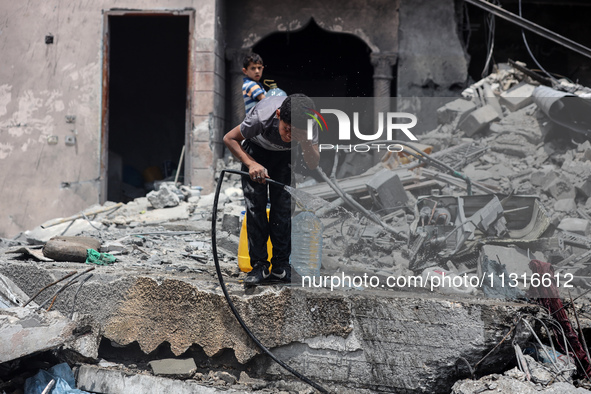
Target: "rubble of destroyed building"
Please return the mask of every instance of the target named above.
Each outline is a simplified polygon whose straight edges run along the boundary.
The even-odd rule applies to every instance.
[[[0,288],[0,335],[3,339],[0,354],[0,392],[16,393],[28,384],[42,386],[61,384],[87,392],[111,393],[128,384],[138,390],[159,386],[163,392],[242,392],[313,393],[313,388],[273,365],[243,333],[224,303],[212,253],[216,250],[223,279],[235,298],[244,298],[238,308],[243,314],[254,313],[248,303],[265,303],[256,297],[276,297],[300,312],[303,323],[274,322],[294,334],[293,338],[278,338],[261,322],[255,327],[264,343],[289,358],[303,348],[317,365],[322,365],[313,349],[347,353],[347,363],[326,357],[327,369],[350,368],[362,356],[364,366],[355,377],[334,373],[332,380],[318,371],[315,380],[333,392],[386,392],[390,391],[474,393],[489,392],[588,393],[591,366],[586,342],[591,324],[587,293],[591,253],[591,89],[566,81],[534,77],[523,63],[501,64],[498,69],[437,110],[438,126],[400,153],[387,153],[369,170],[342,178],[321,173],[322,181],[300,178],[294,196],[299,209],[314,211],[324,224],[321,277],[371,274],[386,282],[388,277],[424,277],[424,287],[396,286],[381,288],[329,282],[316,286],[320,296],[299,295],[297,286],[263,286],[249,291],[240,286],[244,275],[237,262],[244,206],[240,175],[227,173],[220,194],[202,194],[200,188],[161,181],[152,193],[124,204],[111,202],[94,206],[70,218],[57,218],[12,239],[1,239]],[[436,338],[441,344],[433,357],[425,347],[408,356],[423,375],[399,377],[390,387],[387,374],[372,377],[366,364],[387,368],[390,362],[369,355],[357,341],[370,340],[363,320],[349,320],[351,304],[375,303],[383,309],[367,306],[367,315],[382,313],[396,301],[349,301],[354,298],[382,298],[380,291],[405,300],[399,316],[421,309],[442,308],[452,321],[480,311],[498,315],[475,319],[488,322],[474,332],[486,331],[481,343],[467,331],[464,339]],[[184,340],[166,331],[176,318],[149,307],[160,304],[157,294],[167,295],[169,285],[178,305],[195,296],[194,307],[211,308],[194,317],[206,327],[216,326],[227,338],[195,328],[198,335]],[[572,287],[543,285],[548,294],[532,292],[532,277],[566,280]],[[159,314],[162,332],[143,326],[141,311]],[[392,336],[418,319],[409,317],[402,326],[392,320]],[[433,277],[463,278],[460,285],[449,286]],[[218,167],[237,170],[240,165],[228,159]],[[212,245],[212,219],[217,217],[216,246]],[[150,296],[133,298],[128,291],[139,289]],[[125,283],[112,286],[113,298],[109,298],[109,279]],[[313,299],[315,307],[297,309],[298,301],[309,306]],[[116,313],[133,311],[127,321]],[[314,315],[316,306],[325,311],[328,315]],[[405,371],[398,365],[389,372],[400,374]],[[146,276],[140,287],[132,278]],[[45,372],[60,362],[69,365]],[[407,301],[417,295],[429,301]],[[564,300],[557,306],[542,300]],[[192,284],[187,289],[175,280]],[[299,368],[307,364],[295,357]],[[227,317],[211,317],[214,311]],[[211,214],[216,199],[218,212]],[[111,301],[114,305],[94,305]]]

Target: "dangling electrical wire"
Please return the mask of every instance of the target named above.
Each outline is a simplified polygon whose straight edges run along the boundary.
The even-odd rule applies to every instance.
[[[531,50],[528,44],[523,27],[521,30],[523,41],[530,56],[536,64],[540,70],[544,72],[554,83],[559,84],[559,82],[556,78],[543,68],[534,55]],[[523,18],[522,13],[522,2],[523,1],[519,0],[518,4],[519,6],[519,17]]]
[[[464,38],[464,43],[466,50],[470,47],[469,46],[471,38],[471,33],[470,18],[468,6],[465,2],[463,6],[464,16],[463,26],[462,30]]]
[[[486,25],[488,33],[486,39],[487,51],[487,57],[481,75],[482,79],[487,76],[489,72],[490,62],[491,62],[494,50],[494,39],[496,26],[495,23],[495,17],[493,14],[489,13],[486,18]],[[492,4],[500,5],[499,1],[495,0]]]

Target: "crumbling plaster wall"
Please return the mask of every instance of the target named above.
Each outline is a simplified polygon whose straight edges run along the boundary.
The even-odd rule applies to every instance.
[[[396,52],[397,48],[398,1],[378,0],[361,1],[357,0],[329,0],[321,2],[317,2],[306,0],[293,1],[288,3],[269,0],[254,1],[250,0],[232,4],[228,9],[228,47],[238,49],[249,49],[267,35],[277,32],[297,31],[305,26],[313,17],[318,25],[329,31],[354,34],[360,38],[375,52],[385,51]]]
[[[211,135],[219,134],[223,113],[224,65],[221,46],[215,37],[217,0],[131,0],[127,1],[91,0],[68,2],[53,0],[33,0],[25,2],[1,2],[0,8],[0,133],[0,237],[11,237],[50,218],[70,216],[100,201],[102,94],[103,11],[111,9],[158,10],[181,10],[186,8],[195,9],[195,26],[192,41],[193,85],[191,89],[191,133],[188,139],[190,147],[187,160],[192,185],[203,185],[206,191],[212,189],[213,156],[210,144]],[[76,136],[76,145],[65,145],[65,137]],[[54,38],[53,44],[45,44],[45,37],[51,34]],[[66,116],[75,116],[75,123],[67,123]],[[52,136],[57,137],[57,144],[49,144]]]

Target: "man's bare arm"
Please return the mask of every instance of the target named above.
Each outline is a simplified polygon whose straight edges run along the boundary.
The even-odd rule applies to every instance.
[[[244,138],[240,131],[240,125],[234,128],[224,136],[223,141],[233,155],[244,164],[248,167],[250,178],[260,183],[265,183],[265,179],[268,178],[267,169],[254,160],[242,147],[240,143]]]
[[[313,170],[318,166],[319,162],[319,153],[318,144],[313,144],[310,140],[305,140],[300,142],[302,149],[304,159],[309,169]]]
[[[307,131],[295,128],[292,128],[292,138],[300,143],[302,150],[304,160],[309,169],[314,169],[318,166],[319,162],[319,152],[318,145],[307,139]]]

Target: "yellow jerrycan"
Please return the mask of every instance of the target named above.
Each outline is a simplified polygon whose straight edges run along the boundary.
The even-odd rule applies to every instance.
[[[238,255],[238,265],[240,270],[244,272],[249,272],[253,269],[250,263],[250,258],[248,250],[248,240],[246,224],[246,214],[242,221],[242,223],[239,240]],[[272,255],[272,245],[270,237],[267,242],[267,246],[268,258],[270,262]],[[270,210],[271,209],[267,208],[267,219],[268,219]]]

